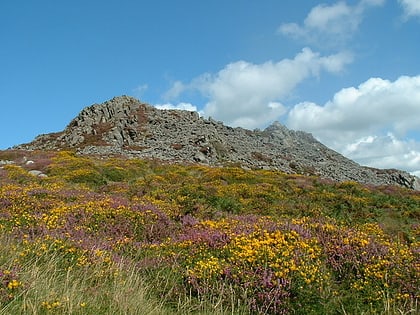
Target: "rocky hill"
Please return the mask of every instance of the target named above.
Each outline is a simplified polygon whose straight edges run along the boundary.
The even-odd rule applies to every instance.
[[[328,148],[315,139],[310,133],[290,130],[277,122],[265,129],[252,131],[241,128],[232,128],[212,119],[204,119],[195,112],[176,110],[160,110],[129,96],[120,96],[101,104],[96,104],[82,110],[62,132],[37,136],[35,140],[30,143],[17,146],[16,149],[36,150],[53,150],[73,148],[80,154],[97,154],[102,156],[121,155],[132,157],[161,159],[168,161],[201,163],[215,166],[233,164],[248,168],[273,169],[285,172],[319,176],[339,181],[351,180],[367,184],[379,185],[386,184],[397,185],[420,190],[420,180],[406,172],[395,170],[382,170],[364,167]]]

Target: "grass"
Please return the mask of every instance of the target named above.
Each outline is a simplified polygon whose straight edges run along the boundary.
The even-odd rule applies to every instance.
[[[236,167],[212,168],[197,165],[163,164],[157,161],[131,160],[120,158],[102,159],[78,156],[70,152],[7,152],[0,152],[0,159],[11,159],[17,163],[0,168],[0,310],[0,314],[388,314],[417,314],[420,282],[420,193],[396,187],[368,187],[352,182],[336,183],[313,177],[285,174],[273,171],[244,170]],[[30,167],[38,166],[49,177],[40,178],[29,175],[24,156],[34,161]]]
[[[11,295],[8,301],[3,301],[0,308],[0,314],[92,314],[170,314],[162,304],[162,302],[151,297],[149,288],[143,281],[134,267],[122,262],[118,264],[98,264],[81,267],[69,265],[65,256],[53,250],[41,255],[30,255],[22,259],[22,254],[26,251],[16,241],[7,236],[1,236],[1,242],[3,246],[1,252],[2,268],[13,268],[17,265],[16,273],[19,284],[16,288],[10,291]],[[34,252],[42,252],[46,249],[34,247],[32,248]]]

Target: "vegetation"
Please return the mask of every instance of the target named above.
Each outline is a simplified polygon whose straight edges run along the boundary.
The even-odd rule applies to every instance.
[[[155,161],[115,158],[104,159],[78,156],[71,152],[36,152],[0,151],[0,159],[12,159],[22,165],[4,165],[0,171],[0,314],[418,314],[420,279],[420,193],[396,187],[366,187],[353,182],[336,183],[314,177],[285,174],[273,171],[245,170],[235,167],[213,168],[196,165],[165,164]],[[35,167],[49,176],[44,178],[34,177],[27,170]],[[35,162],[27,165],[22,162],[24,154]]]

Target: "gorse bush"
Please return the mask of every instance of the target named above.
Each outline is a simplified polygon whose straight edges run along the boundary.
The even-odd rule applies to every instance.
[[[420,284],[419,193],[395,187],[366,187],[353,182],[333,183],[315,178],[270,171],[245,170],[233,167],[217,168],[114,158],[105,160],[79,156],[67,151],[41,156],[48,178],[36,178],[17,165],[3,167],[0,171],[0,227],[2,247],[0,251],[0,314],[285,314],[417,314]]]

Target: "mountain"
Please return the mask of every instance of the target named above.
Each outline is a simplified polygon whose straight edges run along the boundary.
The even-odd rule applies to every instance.
[[[150,158],[174,162],[200,163],[217,166],[233,164],[248,168],[257,169],[278,170],[284,172],[318,176],[338,181],[355,181],[366,184],[379,185],[397,185],[420,190],[420,179],[400,170],[381,170],[362,166],[325,146],[308,133],[290,130],[276,121],[264,130],[250,130],[226,126],[221,122],[200,117],[196,112],[177,110],[161,110],[128,96],[120,96],[100,104],[95,104],[83,109],[62,132],[40,135],[32,142],[15,147],[16,149],[39,150],[75,149],[79,154],[92,154],[104,156],[122,155],[127,157]]]

